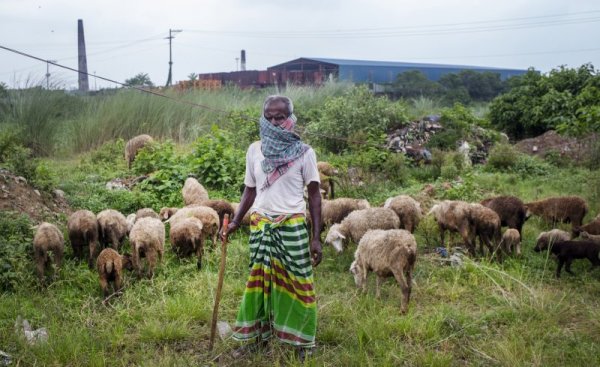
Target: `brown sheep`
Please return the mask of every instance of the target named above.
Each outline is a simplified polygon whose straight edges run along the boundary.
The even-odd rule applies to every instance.
[[[422,217],[422,211],[419,202],[407,195],[399,195],[399,196],[388,198],[384,204],[384,208],[390,208],[397,214],[400,220],[400,228],[407,230],[412,233],[415,231]]]
[[[576,196],[566,196],[564,197],[552,197],[537,201],[526,203],[525,206],[528,218],[532,214],[538,215],[544,219],[551,222],[553,226],[558,222],[571,223],[573,232],[582,225],[583,218],[584,218],[588,211],[588,206],[583,198]]]
[[[600,235],[600,218],[596,217],[595,219],[590,222],[575,229],[574,232],[575,237],[581,233],[582,232],[587,232],[588,234],[595,235]]]
[[[167,220],[176,213],[179,209],[180,208],[170,207],[162,207],[159,213],[159,219],[163,220],[163,221]]]
[[[131,168],[131,164],[135,159],[137,152],[149,143],[150,143],[154,140],[150,135],[145,134],[139,135],[131,139],[126,143],[125,152],[125,159],[127,163],[129,169]]]
[[[145,217],[150,217],[154,218],[159,219],[159,215],[151,208],[144,208],[137,210],[135,219],[138,220]]]
[[[200,206],[203,201],[209,200],[209,196],[207,191],[196,179],[192,177],[188,177],[186,180],[182,189],[182,193],[184,204],[187,206],[196,204]]]
[[[84,248],[88,247],[86,256],[88,260],[88,266],[92,268],[99,249],[99,239],[98,224],[96,216],[94,213],[88,210],[78,210],[69,217],[67,225],[69,239],[73,249],[74,257],[80,260],[84,258]]]
[[[175,226],[178,221],[188,217],[196,217],[203,223],[203,234],[204,240],[210,236],[214,247],[217,243],[217,239],[219,228],[219,217],[216,211],[210,207],[200,206],[190,206],[177,210],[173,216],[168,221],[171,226]]]
[[[202,232],[203,226],[202,222],[197,217],[186,217],[172,225],[170,228],[170,241],[174,251],[178,257],[186,257],[195,252],[197,257],[197,265],[198,269],[201,269],[204,246],[204,236]]]
[[[133,268],[132,258],[129,254],[119,255],[119,253],[111,248],[106,248],[101,251],[96,262],[96,266],[99,276],[100,285],[105,299],[109,297],[109,283],[113,283],[113,292],[116,293],[122,289],[123,275],[123,269],[132,270]]]
[[[219,217],[219,230],[222,226],[224,215],[228,213],[230,218],[233,218],[234,213],[234,209],[232,205],[228,201],[220,199],[216,199],[214,200],[206,200],[202,201],[200,205],[212,208],[216,211]]]
[[[488,198],[481,201],[480,204],[493,210],[499,215],[502,224],[500,225],[515,229],[519,232],[519,236],[522,232],[522,228],[525,221],[527,220],[526,211],[524,204],[520,199],[514,196],[497,196],[499,197]]]
[[[440,231],[441,246],[444,247],[444,239],[445,231],[448,230],[459,233],[465,246],[472,251],[471,240],[470,206],[469,203],[462,201],[454,201],[446,200],[432,206],[428,214],[433,214]]]
[[[62,262],[64,247],[64,238],[62,232],[53,224],[47,222],[43,222],[38,226],[33,240],[34,258],[36,265],[37,274],[41,285],[45,284],[44,277],[46,269],[50,267],[50,260],[48,254],[50,250],[53,255],[53,261],[58,271]]]
[[[568,240],[570,241],[559,241],[549,244],[550,251],[558,258],[558,264],[556,272],[556,277],[559,278],[563,265],[566,265],[565,270],[570,274],[574,275],[570,268],[571,264],[574,259],[583,259],[587,258],[592,264],[592,267],[600,266],[600,244],[588,240],[574,241]],[[539,245],[534,248],[534,251],[539,252],[544,250],[548,247]]]
[[[109,245],[115,250],[119,251],[122,244],[129,231],[127,219],[124,215],[116,210],[110,209],[106,209],[97,214],[99,237],[100,242],[105,246]]]
[[[600,244],[600,235],[594,235],[584,231],[580,233],[582,239],[587,240]]]
[[[162,261],[164,251],[165,231],[164,224],[158,219],[146,217],[136,221],[130,233],[130,240],[132,251],[132,263],[137,272],[138,278],[142,278],[142,269],[141,258],[145,257],[147,261],[148,271],[148,277],[152,278],[154,274],[154,269],[157,262],[157,255],[159,261]]]
[[[332,178],[333,177],[337,176],[339,171],[328,162],[321,161],[317,163],[317,168],[319,172],[321,184],[321,188],[324,192],[323,199],[334,199],[335,196],[334,191],[334,182]]]
[[[356,285],[366,291],[368,270],[377,274],[376,291],[376,297],[380,298],[380,285],[385,277],[394,276],[402,289],[401,312],[407,313],[412,285],[412,274],[417,254],[417,244],[414,236],[404,229],[395,229],[391,230],[368,230],[358,244],[355,254],[355,259],[349,270],[353,273]]]
[[[472,237],[470,243],[472,247],[470,249],[473,254],[475,253],[475,237],[478,236],[480,241],[480,251],[483,256],[484,254],[483,244],[487,246],[490,255],[492,255],[495,251],[498,258],[501,258],[501,252],[497,248],[501,238],[501,221],[499,216],[495,211],[480,204],[470,204],[469,220],[471,225],[470,233]]]

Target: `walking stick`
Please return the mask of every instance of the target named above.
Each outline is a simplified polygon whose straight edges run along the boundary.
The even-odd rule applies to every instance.
[[[216,331],[217,321],[218,315],[218,311],[223,283],[226,262],[227,246],[227,236],[225,236],[226,231],[229,223],[229,214],[225,214],[223,219],[222,230],[224,235],[222,240],[221,249],[221,255],[219,272],[218,277],[217,291],[216,292],[211,326],[211,331],[209,345],[209,351],[213,351],[214,342]]]

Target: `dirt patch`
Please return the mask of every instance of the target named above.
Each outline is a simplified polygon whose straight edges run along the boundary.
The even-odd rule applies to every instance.
[[[593,144],[598,137],[594,134],[583,138],[575,138],[559,135],[556,131],[550,130],[543,134],[533,138],[521,140],[514,145],[520,151],[527,154],[544,157],[551,152],[579,161],[586,159],[589,155]]]
[[[4,169],[0,169],[0,211],[12,211],[27,214],[34,222],[38,223],[47,220],[54,220],[58,219],[63,215],[69,215],[73,212],[64,197],[58,189],[53,195],[40,192],[27,183],[26,179],[22,177],[16,176]]]

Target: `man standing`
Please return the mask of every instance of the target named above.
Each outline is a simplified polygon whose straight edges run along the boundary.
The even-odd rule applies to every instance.
[[[250,273],[234,329],[234,338],[241,341],[255,341],[234,351],[234,357],[260,349],[274,334],[280,341],[297,347],[298,355],[301,360],[314,349],[317,319],[315,294],[313,280],[313,266],[317,266],[321,260],[320,224],[321,220],[321,200],[319,186],[320,182],[315,153],[311,147],[303,143],[294,131],[296,121],[292,102],[287,96],[268,96],[263,106],[263,113],[260,119],[260,140],[250,145],[246,155],[245,187],[238,210],[226,230],[226,236],[236,230],[246,212],[251,208],[250,261]],[[313,234],[311,241],[307,229],[305,215],[304,189],[307,185]]]

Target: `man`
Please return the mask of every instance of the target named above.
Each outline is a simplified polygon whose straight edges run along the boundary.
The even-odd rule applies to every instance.
[[[241,341],[254,341],[234,351],[234,357],[259,349],[274,335],[281,341],[297,347],[299,359],[311,353],[315,345],[316,324],[317,320],[315,294],[313,282],[313,266],[317,266],[321,260],[320,224],[321,220],[321,200],[319,186],[320,182],[315,153],[311,147],[303,143],[294,131],[295,119],[292,101],[287,97],[275,95],[267,97],[263,106],[263,114],[260,119],[260,140],[250,145],[246,155],[245,187],[238,210],[226,230],[226,236],[236,230],[246,212],[251,208],[250,261],[250,273],[234,329],[234,338]],[[305,215],[304,189],[307,185],[309,209],[312,220],[312,240],[309,241]]]

